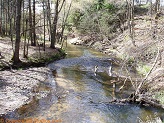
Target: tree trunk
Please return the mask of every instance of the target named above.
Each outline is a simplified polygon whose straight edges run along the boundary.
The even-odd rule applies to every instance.
[[[33,32],[32,30],[33,34],[33,45],[31,46],[36,46],[36,39],[35,26],[35,0],[33,0],[33,26],[32,24]]]
[[[131,14],[131,23],[132,21],[131,30],[132,30],[131,35],[133,45],[136,46],[135,42],[135,38],[134,40],[135,37],[134,34],[135,36],[134,28],[134,24],[135,26],[134,21],[134,0],[132,0]]]
[[[24,37],[25,28],[24,30],[25,24],[25,6],[24,8],[25,4],[23,0],[22,8],[23,10],[22,9],[23,13],[23,20],[22,18],[23,22],[22,31],[23,33],[22,34]]]
[[[58,18],[58,12],[59,0],[57,0],[55,6],[55,13],[54,17],[52,30],[51,35],[51,45],[50,46],[51,48],[55,48],[56,38],[57,22]]]
[[[20,41],[21,35],[20,37],[20,33],[21,23],[20,25],[21,19],[21,8],[22,0],[17,0],[16,6],[17,4],[16,13],[16,34],[15,49],[13,59],[13,63],[16,64],[20,62],[19,55]]]
[[[72,1],[71,2],[68,9],[66,16],[66,18],[64,15],[63,19],[62,26],[61,36],[62,34],[61,39],[61,49],[63,46],[64,41],[63,36],[64,32],[66,23],[67,21],[70,10],[71,9]],[[67,40],[66,38],[65,40]],[[65,16],[65,13],[64,14]],[[64,36],[64,38],[65,38],[65,37]]]
[[[33,46],[34,45],[32,31],[32,18],[31,5],[31,0],[29,0],[29,27],[30,29],[29,34],[31,42],[31,46]]]
[[[65,0],[63,0],[61,5],[59,9],[59,4],[60,0],[57,0],[55,6],[55,12],[54,16],[53,25],[51,26],[54,26],[50,28],[52,28],[51,33],[51,43],[50,47],[53,48],[55,48],[56,39],[57,33],[56,29],[57,30],[58,16],[64,4]]]
[[[132,41],[132,43],[135,47],[136,45],[135,46],[134,33],[134,0],[130,1],[127,0],[126,3],[127,1],[128,9],[127,7],[128,11],[128,25],[129,31],[129,35]]]
[[[9,0],[8,1],[10,4],[10,8],[11,6],[10,11],[8,17],[9,15],[9,20],[10,26],[9,24],[10,30],[9,32],[10,38],[12,45],[13,52],[14,52],[14,48],[13,39],[13,26],[12,21],[14,12],[13,11],[13,7],[11,2],[9,2]]]
[[[0,0],[1,4],[0,2],[1,6],[0,15],[0,35],[2,35],[2,2],[4,1]]]
[[[156,0],[155,7],[155,13],[158,13],[160,8],[160,0]]]
[[[4,16],[4,2],[5,1],[1,0],[1,36],[4,36],[4,22],[3,24]]]
[[[51,21],[51,15],[50,4],[50,0],[48,0],[48,2],[46,6],[47,6],[47,14],[46,12],[47,16],[47,25],[49,25],[48,31],[49,37],[49,42],[51,39],[51,27],[52,29]]]
[[[43,44],[44,48],[44,52],[45,50],[45,16],[46,18],[45,13],[45,1],[43,0],[43,8],[44,20],[44,46]]]

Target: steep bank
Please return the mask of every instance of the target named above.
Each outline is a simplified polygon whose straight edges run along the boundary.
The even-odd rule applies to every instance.
[[[164,84],[164,70],[163,72],[164,62],[164,40],[163,36],[164,32],[163,26],[164,22],[164,17],[162,16],[159,17],[157,21],[153,15],[153,18],[152,18],[146,15],[138,16],[140,15],[136,16],[135,17],[135,24],[134,28],[135,34],[134,38],[135,44],[137,46],[134,46],[131,39],[129,35],[129,30],[127,29],[124,30],[123,33],[117,32],[119,33],[114,33],[114,38],[110,39],[109,39],[105,37],[101,38],[97,35],[93,35],[92,38],[90,35],[86,35],[76,34],[78,40],[74,40],[70,43],[77,45],[82,45],[93,48],[101,52],[109,55],[109,56],[121,59],[120,66],[130,71],[135,71],[141,75],[142,76],[137,76],[142,80],[146,81],[145,85],[146,84],[148,85],[147,90],[148,88],[149,92],[153,92],[152,94],[154,98],[158,99],[164,96],[163,94]],[[163,99],[160,99],[161,103],[164,103]],[[156,33],[154,35],[154,31],[155,29]],[[135,82],[137,86],[137,84],[139,83]],[[158,22],[158,24],[155,23]]]

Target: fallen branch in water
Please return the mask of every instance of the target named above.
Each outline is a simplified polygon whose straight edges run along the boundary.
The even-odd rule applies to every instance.
[[[147,96],[148,95],[142,94],[138,94],[140,95],[135,96],[135,94],[130,94],[132,95],[128,98],[124,99],[114,99],[108,102],[102,102],[96,103],[92,101],[90,101],[91,103],[98,104],[118,104],[122,105],[127,104],[137,104],[142,106],[153,107],[164,109],[164,105],[160,104],[161,103],[157,100]]]

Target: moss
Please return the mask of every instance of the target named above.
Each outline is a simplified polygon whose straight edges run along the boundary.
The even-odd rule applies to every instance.
[[[10,66],[14,69],[16,69],[20,70],[25,69],[29,67],[41,67],[46,65],[47,64],[56,60],[58,60],[64,57],[66,56],[64,55],[66,55],[64,50],[60,49],[58,49],[58,52],[52,52],[46,53],[43,55],[38,57],[37,54],[34,55],[30,57],[28,57],[27,61],[21,62],[15,65],[14,64]],[[8,66],[6,66],[0,63],[0,70],[4,70],[9,69],[11,68]]]
[[[28,58],[29,62],[34,63],[39,63],[37,64],[42,63],[46,63],[44,64],[49,63],[56,60],[60,59],[65,56],[65,51],[61,49],[58,49],[59,52],[54,54],[48,54],[50,53],[45,54],[38,58],[36,57],[30,57]]]

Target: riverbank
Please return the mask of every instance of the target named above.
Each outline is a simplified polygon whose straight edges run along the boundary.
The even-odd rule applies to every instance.
[[[13,55],[13,50],[12,43],[8,37],[3,37],[5,38],[0,37],[0,70],[10,69],[14,68],[15,69],[21,69],[31,67],[37,67],[46,66],[44,65],[50,62],[64,57],[65,55],[64,51],[61,50],[63,49],[58,48],[58,46],[54,49],[50,48],[50,42],[48,41],[46,42],[45,51],[44,50],[43,46],[28,46],[28,56],[24,57],[26,58],[23,57],[24,45],[23,41],[21,42],[20,51],[20,57],[21,63],[17,64],[18,65],[13,65],[11,60]]]
[[[33,98],[42,98],[46,96],[49,92],[50,91],[46,84],[51,73],[50,69],[44,66],[50,62],[63,58],[65,54],[62,50],[58,48],[54,49],[49,48],[49,42],[46,43],[46,48],[44,52],[43,47],[39,47],[37,46],[35,47],[29,46],[28,58],[23,58],[23,43],[21,43],[20,52],[20,59],[22,62],[16,66],[12,64],[11,60],[13,53],[11,42],[9,38],[5,37],[4,38],[0,37],[0,54],[1,52],[0,61],[0,96],[1,94],[0,101],[0,115],[13,111],[18,108],[24,105],[29,103]]]
[[[129,35],[129,30],[127,29],[124,30],[123,33],[119,32],[114,33],[112,39],[108,39],[107,37],[100,37],[97,35],[89,35],[73,34],[77,37],[75,39],[70,41],[70,43],[77,45],[83,45],[97,50],[112,57],[120,59],[120,61],[119,65],[122,66],[122,69],[128,69],[129,71],[126,76],[130,76],[130,72],[132,71],[141,74],[137,77],[141,79],[140,80],[146,82],[143,84],[148,86],[147,89],[152,95],[152,97],[159,100],[161,104],[164,104],[164,98],[163,100],[164,94],[164,50],[163,32],[164,34],[163,26],[164,20],[163,16],[159,17],[157,28],[156,25],[156,21],[155,19],[151,19],[150,17],[146,15],[142,15],[142,16],[139,15],[135,17],[134,38],[135,46],[132,42],[132,40]],[[138,83],[134,81],[133,82],[136,88],[138,87],[139,83]],[[156,34],[153,33],[153,30],[156,30]]]
[[[42,98],[42,97],[46,96],[49,92],[49,90],[47,89],[39,90],[39,88],[45,84],[46,79],[48,79],[48,74],[52,73],[51,72],[48,68],[44,67],[39,67],[37,68],[31,68],[24,70],[15,70],[9,71],[11,70],[0,71],[0,96],[1,94],[0,101],[0,114],[5,114],[9,112],[11,112],[20,107],[23,105],[28,104],[33,98],[38,97]]]

